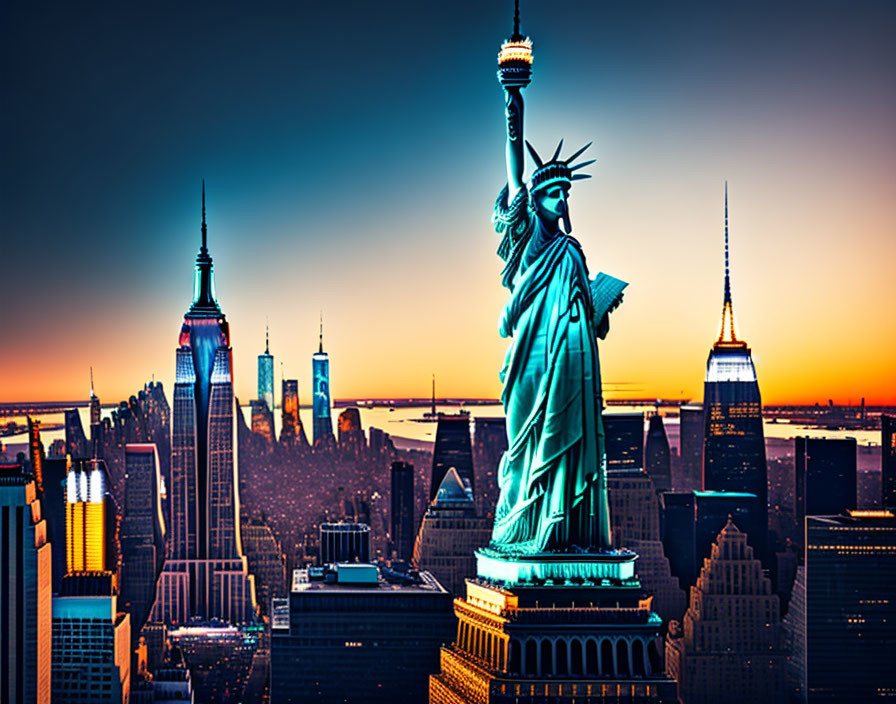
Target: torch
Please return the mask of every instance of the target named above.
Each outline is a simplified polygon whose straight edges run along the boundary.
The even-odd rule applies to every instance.
[[[514,29],[513,35],[502,44],[498,57],[498,80],[506,88],[516,87],[521,88],[527,86],[531,80],[531,68],[533,61],[532,40],[519,32],[519,0],[515,0]]]

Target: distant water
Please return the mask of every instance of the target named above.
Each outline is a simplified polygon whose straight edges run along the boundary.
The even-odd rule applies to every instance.
[[[431,448],[435,440],[437,422],[422,422],[423,414],[429,410],[429,406],[418,408],[397,408],[393,410],[381,407],[370,408],[360,407],[361,422],[365,430],[372,426],[391,434],[399,448]],[[764,421],[765,439],[787,440],[797,436],[807,436],[815,438],[855,438],[860,446],[880,445],[880,432],[869,430],[830,430],[794,424]],[[472,418],[483,417],[503,417],[503,408],[500,404],[490,405],[474,405],[465,408]],[[25,434],[1,439],[7,447],[7,454],[13,457],[17,451],[25,451],[28,445]],[[679,422],[677,417],[664,417],[665,424],[670,443],[674,449],[679,446]],[[41,436],[46,448],[55,440],[64,437],[64,428],[42,430]],[[635,407],[614,406],[607,412],[616,413],[647,411],[655,411],[653,406]],[[299,412],[310,440],[312,429],[311,408],[302,408]],[[63,419],[61,413],[37,417],[46,425],[60,424]],[[79,409],[85,433],[89,436],[89,408]],[[462,408],[458,406],[436,406],[439,413],[455,414]],[[251,408],[245,405],[241,409],[247,422],[251,426]],[[274,414],[277,435],[281,427],[279,407]],[[333,409],[332,415],[335,433],[338,415],[341,409]],[[5,423],[14,420],[20,423],[26,422],[24,418],[7,418],[0,422]],[[102,409],[104,416],[111,415],[112,407]]]

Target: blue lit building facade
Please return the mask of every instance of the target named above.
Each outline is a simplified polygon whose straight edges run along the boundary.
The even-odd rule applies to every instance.
[[[257,397],[266,403],[268,411],[273,415],[274,407],[274,358],[269,351],[269,337],[266,330],[266,345],[265,352],[258,356],[258,380]]]
[[[331,406],[329,364],[328,356],[323,350],[321,329],[320,343],[318,352],[313,355],[312,360],[313,386],[313,441],[315,445],[323,438],[333,435],[333,431],[331,415]]]
[[[176,354],[176,372],[173,409],[170,502],[171,520],[165,567],[160,579],[152,618],[171,624],[185,622],[189,617],[219,618],[236,623],[246,621],[254,611],[254,589],[241,548],[238,523],[239,507],[234,449],[235,439],[235,411],[229,326],[215,298],[213,264],[206,245],[205,205],[203,192],[202,245],[196,259],[193,301],[185,317]]]

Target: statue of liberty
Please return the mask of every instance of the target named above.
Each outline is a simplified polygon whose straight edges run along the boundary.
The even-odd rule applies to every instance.
[[[551,553],[591,553],[611,548],[607,492],[601,385],[597,340],[608,334],[608,314],[620,303],[625,283],[602,273],[590,281],[582,248],[573,236],[568,205],[572,183],[589,176],[575,172],[593,161],[572,164],[590,144],[562,160],[562,140],[550,159],[545,162],[523,136],[523,89],[530,81],[532,56],[531,41],[519,34],[518,9],[514,35],[501,48],[498,76],[505,92],[507,182],[496,202],[492,221],[502,238],[497,252],[505,263],[501,280],[510,293],[500,317],[500,335],[511,338],[501,374],[509,446],[501,461],[498,472],[499,494],[490,549],[500,554],[521,556]],[[535,166],[528,183],[524,182],[524,141]]]

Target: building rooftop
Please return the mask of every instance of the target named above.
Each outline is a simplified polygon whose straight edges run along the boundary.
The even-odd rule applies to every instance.
[[[446,593],[446,591],[432,575],[425,571],[408,573],[405,579],[389,579],[376,565],[360,563],[340,563],[321,568],[295,569],[293,573],[291,592],[321,592],[319,591],[354,593]]]

